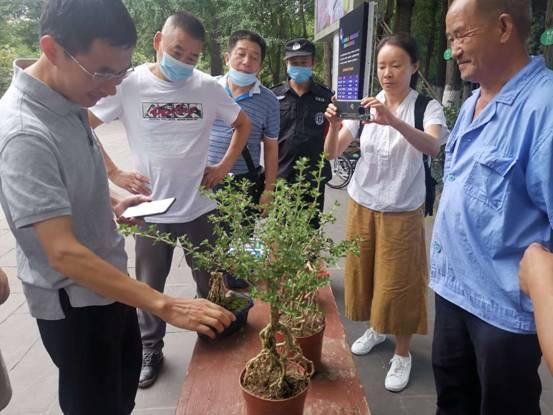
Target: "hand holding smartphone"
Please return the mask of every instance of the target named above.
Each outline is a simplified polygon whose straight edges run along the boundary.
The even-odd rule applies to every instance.
[[[149,216],[153,216],[162,214],[166,213],[175,201],[177,199],[173,198],[170,198],[146,202],[144,202],[138,205],[129,207],[125,210],[121,216],[125,218],[139,218]]]
[[[343,100],[339,101],[336,101],[335,105],[338,109],[338,117],[344,119],[351,119],[358,120],[367,121],[371,119],[370,107],[365,107],[361,105],[362,100]]]

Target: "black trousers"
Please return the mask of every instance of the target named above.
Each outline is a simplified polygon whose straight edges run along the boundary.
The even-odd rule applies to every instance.
[[[311,219],[310,224],[313,228],[320,229],[320,214],[322,214],[324,210],[325,192],[327,180],[324,180],[318,187],[319,194],[316,200],[316,206],[318,210],[318,214]],[[306,192],[303,196],[304,203],[308,204],[313,203],[314,199],[312,195]],[[285,179],[291,184],[298,180],[295,172],[293,172]],[[314,181],[309,179],[309,188],[315,188],[318,184]],[[311,173],[309,171],[305,173],[308,178]]]
[[[64,415],[128,415],[133,411],[141,366],[142,354],[139,328],[135,309],[119,303],[103,306],[92,306],[80,308],[71,307],[66,292],[60,289],[60,299],[67,318],[60,320],[37,320],[42,341],[52,360],[59,370],[59,402]]]
[[[537,371],[541,361],[541,352],[536,335],[525,335],[512,333],[496,328],[441,297],[436,294],[435,301],[436,314],[433,343],[432,361],[438,399],[437,404],[437,415],[540,415],[539,403],[541,391],[541,383]]]

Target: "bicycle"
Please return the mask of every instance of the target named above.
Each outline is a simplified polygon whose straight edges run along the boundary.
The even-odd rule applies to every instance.
[[[346,187],[349,183],[352,177],[358,160],[360,156],[360,152],[357,148],[357,150],[343,154],[330,161],[332,172],[332,177],[327,184],[330,187],[334,189],[340,189]]]

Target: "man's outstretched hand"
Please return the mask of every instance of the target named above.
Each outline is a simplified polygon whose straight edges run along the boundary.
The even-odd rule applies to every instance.
[[[220,333],[233,322],[236,318],[231,312],[205,299],[184,299],[170,298],[170,299],[159,317],[172,325],[177,327],[194,331],[208,336],[213,339],[216,335],[216,333]]]

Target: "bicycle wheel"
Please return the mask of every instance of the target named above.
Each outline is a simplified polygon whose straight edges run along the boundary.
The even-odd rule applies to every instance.
[[[340,156],[331,161],[332,175],[331,180],[327,184],[328,186],[335,189],[339,189],[343,188],[348,185],[350,181],[353,174],[353,166],[348,158]]]

